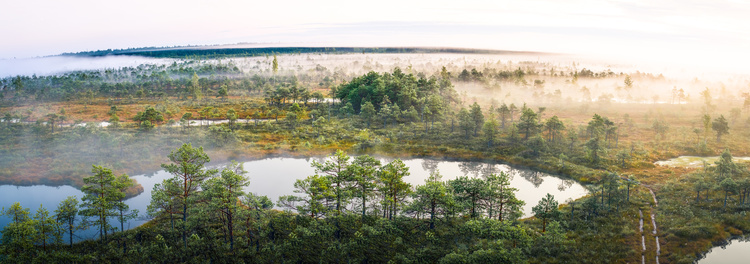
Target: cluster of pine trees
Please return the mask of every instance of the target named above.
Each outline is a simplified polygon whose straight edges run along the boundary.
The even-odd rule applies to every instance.
[[[561,225],[557,202],[549,195],[534,208],[535,215],[544,221],[541,231],[518,221],[522,201],[518,200],[506,174],[492,175],[485,179],[461,177],[443,182],[439,173],[435,173],[416,189],[404,182],[409,170],[399,159],[382,166],[378,160],[366,155],[352,158],[339,150],[323,162],[313,162],[317,174],[295,182],[297,196],[282,196],[277,204],[300,212],[274,210],[270,199],[242,191],[250,183],[241,165],[234,162],[220,169],[207,169],[204,165],[211,160],[202,149],[186,144],[168,155],[171,162],[161,166],[174,176],[154,186],[147,214],[153,218],[149,223],[131,230],[124,230],[125,223],[139,214],[123,203],[124,191],[132,182],[127,175],[115,176],[109,168],[94,166],[90,177],[85,178],[84,195],[80,204],[76,197],[70,197],[60,204],[52,215],[42,206],[33,217],[17,203],[2,212],[13,221],[3,229],[0,259],[4,262],[203,262],[207,261],[260,263],[271,262],[430,262],[462,263],[467,260],[517,264],[546,248],[547,256],[557,255],[569,244]],[[83,228],[97,228],[99,233],[98,240],[73,243],[74,233]],[[119,228],[111,225],[113,218],[120,223]],[[551,245],[560,250],[549,251]],[[67,245],[61,241],[68,237]]]

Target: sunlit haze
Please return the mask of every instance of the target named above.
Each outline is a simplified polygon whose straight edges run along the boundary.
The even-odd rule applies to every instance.
[[[77,0],[69,1],[28,0],[4,2],[1,20],[0,58],[23,58],[91,50],[161,46],[204,45],[245,43],[298,46],[437,46],[568,53],[642,64],[650,63],[664,67],[676,66],[709,71],[744,73],[750,54],[747,50],[750,44],[750,2],[725,0],[661,1],[588,0],[572,1],[397,1],[389,0],[361,3],[329,0],[315,1],[212,1],[194,0],[172,1],[150,1],[138,0],[122,2]]]
[[[0,263],[520,263],[750,263],[750,0],[260,0],[4,0],[0,6]]]

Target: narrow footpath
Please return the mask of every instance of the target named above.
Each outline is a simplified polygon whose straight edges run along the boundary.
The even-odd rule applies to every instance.
[[[640,219],[639,224],[639,228],[641,235],[642,255],[641,253],[642,259],[642,264],[645,264],[645,255],[646,249],[645,236],[643,228],[643,223],[644,223],[642,210],[640,208],[639,210]]]
[[[650,215],[652,227],[652,232],[651,232],[655,239],[655,263],[659,264],[660,248],[659,238],[658,234],[658,230],[655,218],[655,207],[658,207],[658,201],[653,190],[649,187],[644,185],[649,191],[653,199],[653,204],[650,208]],[[644,218],[643,213],[641,209],[639,209],[640,220],[639,221],[639,230],[641,234],[642,255],[642,264],[646,264],[646,254],[647,250],[646,243],[646,239],[644,229]]]

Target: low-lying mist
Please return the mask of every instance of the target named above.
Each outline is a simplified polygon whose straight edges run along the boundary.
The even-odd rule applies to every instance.
[[[55,75],[73,71],[97,70],[104,69],[118,69],[122,67],[135,67],[142,64],[165,64],[170,63],[175,60],[169,59],[161,59],[133,56],[104,56],[100,57],[54,56],[45,57],[14,59],[8,59],[0,60],[0,78],[19,75],[35,75],[39,76],[50,75]]]

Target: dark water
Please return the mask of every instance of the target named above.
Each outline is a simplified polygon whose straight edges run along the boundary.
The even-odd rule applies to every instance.
[[[433,170],[439,170],[444,180],[454,179],[459,176],[481,177],[493,173],[504,171],[512,176],[511,185],[518,189],[517,197],[527,203],[523,208],[524,213],[527,217],[531,212],[531,208],[548,193],[554,195],[557,200],[562,203],[569,199],[574,199],[584,196],[587,192],[585,188],[572,180],[562,179],[548,174],[526,169],[514,168],[508,165],[477,162],[440,161],[425,159],[411,159],[403,161],[409,168],[411,176],[405,177],[405,181],[415,186],[423,184]],[[245,162],[244,167],[250,179],[250,184],[244,191],[267,196],[275,202],[282,195],[293,194],[294,182],[315,173],[310,164],[314,159],[322,161],[322,158],[271,158]],[[23,207],[30,208],[32,217],[41,204],[52,213],[60,202],[68,196],[76,195],[79,199],[84,196],[81,191],[70,186],[51,187],[47,186],[23,186],[1,185],[0,190],[0,206],[7,208],[14,202],[20,202]],[[131,209],[138,209],[144,216],[151,197],[151,191],[154,185],[172,176],[163,170],[147,175],[131,176],[144,187],[144,192],[137,196],[126,200]],[[97,233],[91,230],[77,232],[79,239],[88,239],[96,237]],[[149,220],[145,218],[133,220],[125,225],[126,229],[133,228],[144,223]],[[0,226],[5,226],[10,220],[6,217],[0,217]],[[112,222],[113,225],[119,227],[119,223]],[[383,162],[391,161],[384,157]]]

